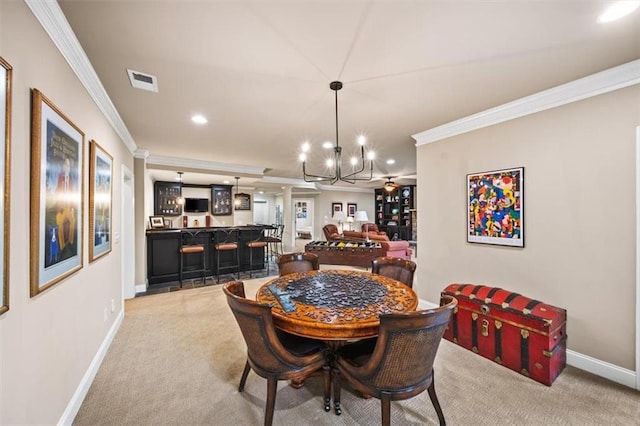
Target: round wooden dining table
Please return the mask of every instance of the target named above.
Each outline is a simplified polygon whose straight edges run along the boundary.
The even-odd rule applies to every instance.
[[[274,323],[276,327],[293,334],[323,340],[335,348],[342,342],[377,336],[379,328],[379,315],[384,314],[414,311],[418,304],[418,298],[412,288],[397,280],[370,272],[353,270],[317,270],[283,275],[262,285],[257,292],[257,301],[271,305]]]

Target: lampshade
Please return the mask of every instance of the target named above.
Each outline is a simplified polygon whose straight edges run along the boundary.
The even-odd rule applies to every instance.
[[[354,220],[361,222],[365,222],[369,220],[366,211],[356,211]]]
[[[345,213],[342,211],[335,211],[333,215],[333,219],[339,221],[339,222],[343,222],[345,219]]]

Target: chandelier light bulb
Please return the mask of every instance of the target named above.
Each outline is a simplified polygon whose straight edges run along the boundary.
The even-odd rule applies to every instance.
[[[307,157],[308,156],[304,153],[301,153],[299,156],[299,161],[304,162],[306,161]]]
[[[355,166],[358,162],[358,158],[354,157],[351,157],[350,162],[352,166]]]
[[[365,145],[366,141],[366,137],[364,135],[360,135],[358,138],[358,144],[362,146],[363,145]]]
[[[326,166],[329,168],[333,167],[334,163],[335,162],[331,159],[327,159],[326,162]]]
[[[375,158],[375,152],[373,151],[369,151],[367,154],[367,159],[370,160],[374,160]]]
[[[304,153],[309,152],[310,148],[310,143],[308,142],[304,142],[302,145],[302,150]]]

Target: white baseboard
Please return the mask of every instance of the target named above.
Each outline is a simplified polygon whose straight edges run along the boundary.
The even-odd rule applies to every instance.
[[[566,350],[567,360],[567,364],[579,369],[583,370],[634,389],[636,388],[636,373],[631,370],[625,369],[607,362],[596,359],[586,355],[581,354],[571,350]]]
[[[574,367],[588,372],[631,388],[640,390],[636,387],[638,382],[634,371],[626,369],[620,367],[571,350],[566,350],[567,360],[567,364]],[[438,305],[420,298],[418,306],[419,309],[429,309],[437,307]]]
[[[124,307],[119,312],[117,317],[98,350],[72,397],[70,401],[57,424],[60,426],[72,425],[73,421],[79,410],[83,401],[86,396],[91,385],[104,358],[124,318]]]
[[[138,293],[143,293],[147,291],[148,287],[148,283],[146,280],[145,283],[136,285],[135,288],[136,295]]]

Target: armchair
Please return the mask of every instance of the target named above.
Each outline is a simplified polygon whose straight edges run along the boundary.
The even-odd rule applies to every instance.
[[[443,296],[443,306],[430,310],[380,316],[380,334],[371,351],[358,351],[357,343],[345,346],[339,353],[334,365],[334,399],[336,414],[341,414],[340,398],[341,380],[349,382],[355,390],[381,400],[382,425],[390,425],[390,401],[395,400],[402,400],[411,398],[427,390],[438,417],[440,425],[445,425],[445,419],[435,391],[433,365],[440,342],[453,310],[457,304],[457,300],[450,296]],[[367,345],[371,346],[371,342],[367,341]]]
[[[329,412],[330,384],[330,371],[326,362],[325,347],[322,342],[291,335],[280,338],[274,325],[270,306],[245,298],[244,284],[240,281],[233,281],[223,285],[223,291],[240,328],[247,347],[247,359],[238,390],[242,393],[250,370],[267,379],[267,397],[265,411],[264,426],[270,426],[273,420],[278,381],[304,378],[314,371],[322,370],[324,378],[324,402],[325,410]]]

